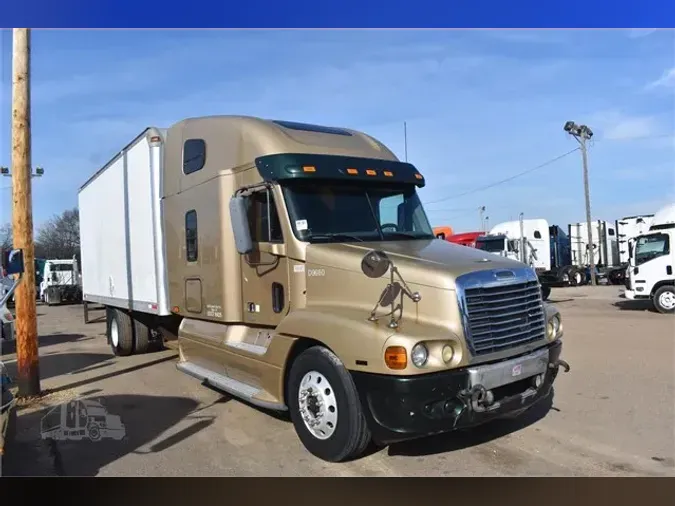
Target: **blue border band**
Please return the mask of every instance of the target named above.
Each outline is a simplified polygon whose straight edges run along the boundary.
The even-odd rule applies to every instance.
[[[414,2],[393,2],[389,0],[344,0],[337,2],[298,0],[293,1],[261,0],[254,2],[229,2],[222,0],[194,0],[186,2],[168,2],[129,0],[23,0],[19,2],[3,1],[0,10],[0,19],[4,27],[59,28],[671,28],[675,26],[675,3],[670,0],[630,0],[571,2],[535,0],[508,1],[502,0],[476,0],[460,2],[456,0],[418,0]]]

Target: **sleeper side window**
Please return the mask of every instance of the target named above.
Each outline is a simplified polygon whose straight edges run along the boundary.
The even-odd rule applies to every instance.
[[[186,175],[199,171],[204,167],[206,155],[206,147],[204,139],[188,139],[184,142],[183,153],[183,173]]]
[[[186,249],[186,258],[188,262],[195,262],[198,258],[198,231],[197,214],[195,210],[189,210],[185,216],[185,227]]]
[[[249,196],[248,219],[251,232],[251,237],[254,242],[262,243],[266,242],[279,243],[283,242],[283,236],[273,193],[269,190],[256,192]]]

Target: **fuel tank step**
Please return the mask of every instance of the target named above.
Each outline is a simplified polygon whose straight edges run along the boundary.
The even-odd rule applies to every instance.
[[[176,368],[180,371],[204,382],[217,389],[230,394],[262,408],[272,410],[283,411],[287,409],[285,405],[264,400],[259,399],[258,395],[265,392],[259,388],[249,385],[224,375],[216,373],[203,367],[187,361],[177,362]]]

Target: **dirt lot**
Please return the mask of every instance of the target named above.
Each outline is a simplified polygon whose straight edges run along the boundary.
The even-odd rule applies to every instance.
[[[351,463],[333,465],[319,461],[303,449],[289,422],[201,386],[197,381],[174,370],[177,354],[171,349],[139,357],[114,358],[103,339],[104,323],[83,324],[82,306],[38,307],[42,387],[53,392],[39,403],[19,409],[14,438],[5,450],[2,475],[169,476],[449,476],[453,475],[506,476],[675,475],[675,318],[654,313],[620,298],[616,287],[555,289],[551,299],[563,312],[565,331],[563,357],[571,364],[571,372],[558,377],[552,408],[538,410],[520,421],[498,422],[470,432],[455,433],[387,447]],[[109,414],[121,417],[126,437],[119,441],[105,438],[98,442],[41,440],[40,420],[49,409],[77,396],[100,400]],[[14,356],[12,346],[3,346],[2,357],[12,372]]]

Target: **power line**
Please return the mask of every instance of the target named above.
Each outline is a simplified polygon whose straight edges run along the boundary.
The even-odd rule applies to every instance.
[[[423,203],[429,205],[464,196],[497,186],[515,179],[524,175],[530,173],[547,166],[579,150],[581,148],[577,147],[565,153],[547,161],[537,166],[524,171],[499,181],[461,193],[453,195],[437,200]]]

